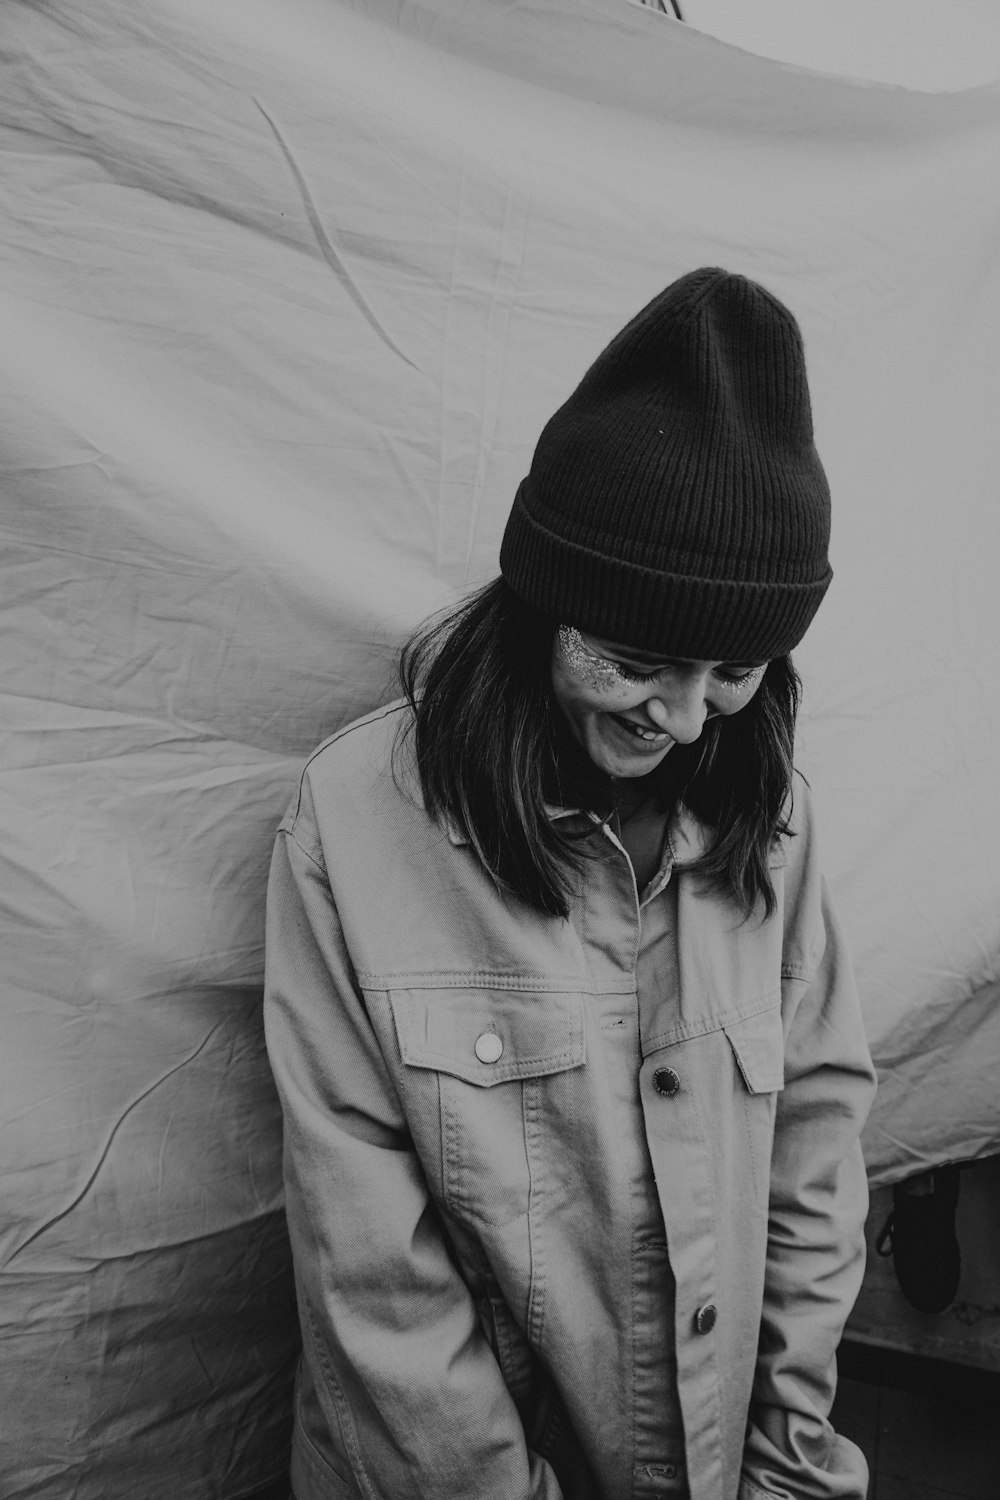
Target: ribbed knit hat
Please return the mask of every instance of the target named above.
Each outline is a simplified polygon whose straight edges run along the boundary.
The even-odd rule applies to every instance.
[[[782,656],[799,642],[829,586],[830,493],[814,443],[801,333],[791,313],[759,284],[717,268],[702,268],[669,285],[614,338],[541,433],[528,476],[519,488],[501,546],[501,571],[515,593],[550,616],[605,640],[669,656],[747,662]]]

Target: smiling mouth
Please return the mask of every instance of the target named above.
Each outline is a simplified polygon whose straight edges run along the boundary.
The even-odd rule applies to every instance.
[[[612,714],[610,716],[616,724],[629,734],[633,738],[643,743],[653,746],[662,747],[673,743],[671,736],[665,732],[653,730],[636,724],[624,716]]]

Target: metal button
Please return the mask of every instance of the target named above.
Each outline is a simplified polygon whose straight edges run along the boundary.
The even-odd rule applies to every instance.
[[[490,1064],[497,1062],[502,1054],[503,1050],[503,1043],[500,1037],[494,1032],[488,1031],[480,1035],[475,1042],[475,1052],[478,1059],[483,1063]]]
[[[700,1334],[706,1334],[712,1331],[717,1321],[717,1309],[714,1304],[708,1303],[699,1308],[695,1315],[694,1323],[696,1331]]]
[[[672,1096],[678,1092],[681,1086],[679,1076],[672,1068],[662,1067],[655,1070],[653,1080],[656,1091],[662,1095]]]

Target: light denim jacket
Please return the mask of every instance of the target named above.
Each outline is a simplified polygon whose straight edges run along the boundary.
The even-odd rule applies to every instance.
[[[747,921],[683,867],[703,833],[689,816],[675,822],[676,1001],[661,1032],[640,1038],[635,991],[640,915],[631,868],[620,845],[583,864],[569,921],[543,916],[498,893],[468,846],[425,815],[406,752],[393,775],[392,746],[408,711],[395,704],[343,730],[312,756],[277,840],[269,886],[265,1025],[286,1122],[285,1177],[304,1343],[297,1390],[293,1482],[298,1500],[622,1500],[690,1494],[691,1500],[864,1500],[867,1473],[861,1452],[829,1427],[837,1342],[862,1277],[867,1187],[857,1138],[875,1086],[855,989],[818,867],[805,784],[794,791],[794,837],[784,841],[773,872],[780,906],[772,919]],[[639,1243],[633,1190],[635,1153],[646,1153],[666,1237]],[[664,1369],[676,1370],[684,1434],[680,1464],[661,1392]],[[670,1275],[673,1297],[656,1295]]]

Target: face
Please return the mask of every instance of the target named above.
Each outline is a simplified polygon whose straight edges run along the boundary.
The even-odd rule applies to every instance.
[[[750,701],[762,682],[766,664],[661,658],[560,627],[553,641],[552,680],[554,696],[575,738],[597,769],[614,778],[643,777],[658,766],[674,744],[690,744],[699,738],[706,718],[736,713]]]

